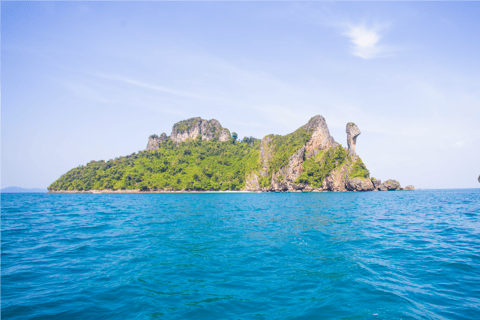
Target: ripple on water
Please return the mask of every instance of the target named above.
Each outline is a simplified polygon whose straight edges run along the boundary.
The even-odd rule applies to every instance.
[[[286,319],[475,319],[480,312],[480,190],[433,190],[416,192],[310,194],[2,194],[2,317],[6,319],[120,319]]]

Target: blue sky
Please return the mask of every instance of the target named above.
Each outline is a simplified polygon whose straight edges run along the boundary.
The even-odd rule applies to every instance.
[[[250,135],[259,138],[271,133],[287,134],[304,124],[314,115],[324,115],[336,141],[346,146],[345,124],[354,121],[362,132],[357,141],[357,150],[374,177],[383,180],[392,178],[419,188],[458,188],[479,187],[477,179],[480,174],[480,22],[480,2],[101,2],[1,2],[2,103],[1,114],[2,154],[1,186],[46,187],[68,170],[92,160],[108,159],[145,149],[149,134],[170,133],[175,122],[191,117],[214,118],[241,137]]]

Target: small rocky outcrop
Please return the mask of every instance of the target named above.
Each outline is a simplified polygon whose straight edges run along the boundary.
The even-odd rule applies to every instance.
[[[382,184],[376,187],[376,190],[381,191],[388,191],[388,190],[385,185]]]
[[[155,150],[159,148],[160,144],[166,141],[167,141],[168,138],[165,133],[163,133],[159,136],[155,134],[154,134],[150,136],[149,137],[146,149],[147,151],[150,150]]]
[[[381,181],[381,180],[374,179],[372,178],[371,180],[375,190],[377,190],[378,187],[382,184]]]
[[[377,190],[380,191],[394,191],[392,190],[398,191],[403,190],[403,189],[398,181],[391,179],[389,179],[382,184],[376,187]]]
[[[312,135],[310,139],[305,146],[306,153],[306,157],[309,158],[316,155],[319,150],[324,150],[333,147],[338,146],[334,139],[330,134],[327,124],[323,116],[317,115],[311,119],[304,127],[308,131],[313,131]]]
[[[405,187],[404,190],[407,191],[414,191],[415,189],[413,185],[409,185]]]
[[[349,153],[350,156],[354,156],[356,153],[355,154],[356,140],[357,138],[361,133],[359,129],[353,122],[350,122],[346,124],[347,141]]]
[[[172,131],[170,138],[173,142],[178,143],[184,142],[189,139],[195,139],[200,135],[202,140],[217,140],[222,142],[229,140],[231,136],[229,130],[222,127],[219,121],[214,119],[210,120],[205,120],[197,117],[178,122],[173,126]]]
[[[372,191],[374,190],[374,186],[371,180],[366,178],[354,178],[352,179],[347,179],[345,185],[346,185],[346,189],[350,191]]]

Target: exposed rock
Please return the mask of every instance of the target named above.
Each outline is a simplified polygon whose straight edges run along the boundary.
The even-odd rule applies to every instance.
[[[394,190],[399,190],[401,187],[399,182],[395,180],[391,179],[386,180],[383,184],[389,191]]]
[[[376,188],[382,184],[381,181],[382,180],[372,179],[372,183],[374,187],[374,189],[378,189]]]
[[[262,177],[266,177],[268,174],[269,165],[269,161],[272,156],[273,152],[273,149],[271,144],[273,139],[272,140],[272,135],[269,135],[264,137],[261,141],[260,148],[260,163],[262,164],[262,168],[259,173]]]
[[[331,148],[336,148],[338,145],[331,136],[325,119],[319,115],[312,118],[303,128],[312,134],[307,143],[290,156],[288,164],[272,172],[270,166],[270,162],[275,153],[274,136],[269,134],[263,138],[260,145],[259,171],[247,175],[245,189],[250,191],[277,192],[320,192],[331,191],[335,192],[356,191],[370,191],[380,186],[381,181],[377,181],[375,184],[368,178],[359,177],[350,179],[348,176],[352,169],[352,165],[357,161],[361,161],[359,157],[355,154],[355,139],[360,133],[357,126],[351,124],[347,125],[347,133],[351,142],[350,150],[354,154],[346,163],[340,166],[337,165],[325,178],[321,188],[314,188],[311,186],[295,183],[303,171],[303,167],[304,159],[314,156],[321,150],[327,150]],[[261,188],[259,182],[261,178],[269,177],[271,174],[271,186],[266,188]]]
[[[272,174],[272,187],[276,190],[282,191],[283,190],[294,189],[296,190],[304,188],[293,185],[293,184],[301,174],[303,171],[303,159],[305,151],[305,146],[298,150],[291,156],[290,156],[288,165],[280,168],[278,172]]]
[[[413,185],[409,185],[405,187],[404,190],[407,191],[411,191],[415,190],[414,186]]]
[[[195,139],[200,135],[202,140],[212,140],[227,141],[230,137],[230,133],[227,129],[222,127],[218,120],[213,119],[211,120],[205,120],[197,117],[186,120],[181,121],[175,124],[172,129],[171,140],[177,143],[183,142],[189,139]]]
[[[370,191],[374,190],[374,186],[371,180],[367,178],[354,178],[352,179],[347,179],[345,184],[348,191]]]
[[[385,187],[386,186],[382,184],[380,185],[376,188],[376,190],[381,191],[387,191],[389,190]]]
[[[350,156],[354,156],[356,154],[355,152],[356,142],[357,136],[361,134],[360,130],[359,129],[353,122],[350,122],[346,124],[347,141],[349,153]]]
[[[160,144],[163,142],[167,141],[168,138],[165,133],[163,133],[159,136],[155,134],[154,134],[149,137],[147,145],[146,150],[154,150],[158,149]]]
[[[325,190],[336,192],[343,192],[347,191],[345,184],[346,166],[341,166],[341,167],[334,169],[325,179],[322,184],[322,188]]]
[[[221,142],[228,141],[231,137],[230,131],[228,129],[224,128],[219,132],[218,136],[218,140]]]
[[[258,180],[258,176],[255,174],[250,174],[246,179],[246,184],[245,189],[248,191],[256,191],[260,190],[259,182]]]
[[[324,150],[328,148],[335,147],[337,144],[334,139],[330,134],[328,127],[325,120],[322,116],[318,115],[311,119],[304,127],[308,131],[313,131],[311,139],[306,143],[305,148],[307,158],[309,158],[316,155],[319,150]]]

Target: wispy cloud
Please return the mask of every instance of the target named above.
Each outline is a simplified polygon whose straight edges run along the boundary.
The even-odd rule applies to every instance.
[[[453,143],[453,147],[461,147],[467,142],[463,141],[459,141],[454,144]]]
[[[92,74],[95,76],[105,79],[123,82],[131,85],[143,88],[161,92],[175,95],[182,96],[199,99],[205,99],[205,97],[198,95],[186,92],[175,90],[169,88],[148,83],[129,78],[125,77],[108,75],[102,74]]]
[[[376,26],[377,27],[368,28],[362,24],[360,25],[350,25],[347,32],[343,34],[348,36],[353,44],[353,54],[364,59],[370,59],[378,57],[386,51],[385,47],[378,44],[381,38],[380,30],[383,28]]]

